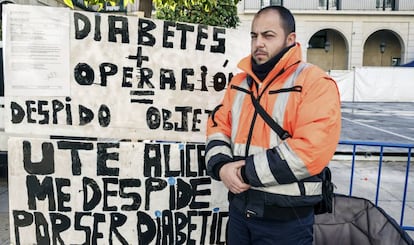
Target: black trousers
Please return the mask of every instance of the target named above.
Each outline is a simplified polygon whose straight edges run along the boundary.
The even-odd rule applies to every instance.
[[[314,214],[312,213],[309,215],[302,218],[298,218],[287,221],[282,221],[252,217],[247,217],[246,214],[242,213],[234,207],[230,207],[227,231],[227,245],[267,245],[265,244],[273,245],[312,245],[313,241],[313,234]]]

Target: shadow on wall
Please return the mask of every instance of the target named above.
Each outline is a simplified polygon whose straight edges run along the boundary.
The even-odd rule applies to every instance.
[[[3,152],[1,152],[0,155],[0,178],[7,178],[8,174],[8,163],[7,165],[8,160],[7,153]]]

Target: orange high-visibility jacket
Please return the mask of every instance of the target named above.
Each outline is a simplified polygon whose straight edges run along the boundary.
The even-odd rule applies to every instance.
[[[207,126],[207,137],[206,156],[207,170],[212,179],[221,180],[218,174],[220,167],[229,162],[244,159],[246,164],[242,172],[245,179],[252,187],[249,191],[261,192],[269,194],[276,200],[272,205],[283,205],[288,202],[295,206],[309,205],[320,200],[321,190],[321,183],[311,177],[318,174],[328,164],[334,153],[340,136],[341,122],[340,101],[338,89],[334,80],[318,67],[301,61],[301,51],[300,46],[297,42],[279,61],[261,83],[252,71],[251,56],[242,59],[238,66],[243,72],[236,75],[229,85],[222,101],[210,117]],[[292,137],[282,141],[278,136],[255,110],[249,93],[253,93],[254,97],[258,99],[261,105],[279,125],[289,132]],[[282,201],[277,201],[277,197],[281,197]]]

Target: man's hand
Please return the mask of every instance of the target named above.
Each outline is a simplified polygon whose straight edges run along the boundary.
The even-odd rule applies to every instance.
[[[219,173],[221,179],[224,184],[232,193],[237,194],[245,191],[249,189],[250,185],[246,184],[241,177],[241,167],[245,165],[245,161],[243,160],[239,160],[239,161],[228,163],[222,166]]]

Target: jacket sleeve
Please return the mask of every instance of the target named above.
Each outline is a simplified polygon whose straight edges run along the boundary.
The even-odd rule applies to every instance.
[[[242,172],[244,180],[254,186],[268,186],[292,183],[320,173],[329,162],[335,152],[340,135],[341,123],[340,101],[339,94],[335,81],[326,76],[321,76],[313,81],[304,81],[302,92],[296,102],[296,111],[285,111],[285,118],[293,118],[289,113],[294,113],[295,120],[289,121],[285,121],[283,126],[292,136],[278,145],[263,152],[247,157],[245,168]]]
[[[220,180],[219,173],[220,168],[225,164],[233,161],[233,157],[231,145],[231,112],[230,85],[226,91],[221,104],[217,106],[210,116],[207,123],[207,131],[206,150],[205,157],[207,168],[207,174],[211,176],[213,179]]]

